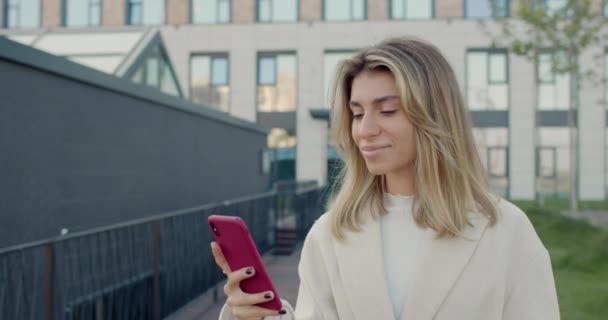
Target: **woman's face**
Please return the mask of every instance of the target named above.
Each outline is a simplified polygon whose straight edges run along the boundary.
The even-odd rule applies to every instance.
[[[354,78],[352,84],[350,101],[349,105],[353,116],[351,135],[365,161],[368,169],[373,175],[412,176],[414,161],[416,157],[415,130],[405,114],[394,77],[389,71],[367,71],[361,73]]]

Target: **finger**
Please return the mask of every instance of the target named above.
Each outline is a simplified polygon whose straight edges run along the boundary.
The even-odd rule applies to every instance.
[[[229,296],[226,302],[229,306],[235,307],[242,306],[250,306],[265,302],[271,301],[275,297],[272,291],[261,292],[254,294],[250,294],[240,291]]]
[[[231,270],[227,262],[219,245],[215,242],[211,242],[211,248],[216,264],[221,268],[224,273],[224,274],[228,275],[231,271]]]
[[[242,306],[236,307],[231,309],[233,315],[238,319],[258,319],[266,317],[279,315],[279,312],[269,309],[259,307],[255,306]]]
[[[246,267],[230,273],[227,275],[228,279],[224,287],[224,291],[228,296],[236,289],[240,289],[239,285],[242,280],[249,278],[255,275],[255,271],[253,267]]]

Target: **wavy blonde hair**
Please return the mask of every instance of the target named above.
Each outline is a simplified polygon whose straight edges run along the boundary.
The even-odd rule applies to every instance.
[[[337,149],[344,160],[328,206],[332,219],[332,233],[338,239],[344,239],[346,231],[359,231],[363,221],[362,213],[371,211],[374,218],[386,214],[383,199],[384,186],[383,177],[370,173],[351,135],[352,115],[349,106],[353,79],[364,71],[389,71],[394,76],[400,95],[403,108],[407,117],[414,126],[417,155],[415,162],[415,183],[417,208],[413,215],[418,226],[435,230],[438,238],[459,236],[469,223],[468,211],[476,211],[488,217],[491,225],[496,223],[498,214],[495,204],[497,198],[490,193],[485,172],[475,146],[469,113],[465,108],[455,75],[449,64],[436,47],[418,39],[408,37],[387,39],[377,45],[362,50],[339,64],[333,87],[331,121]]]

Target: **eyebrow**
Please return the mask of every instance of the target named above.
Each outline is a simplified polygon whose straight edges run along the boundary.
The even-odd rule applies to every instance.
[[[396,99],[400,99],[400,97],[399,96],[391,95],[387,95],[389,96],[385,96],[374,99],[372,102],[373,105],[378,105],[382,103],[387,101]],[[356,101],[352,100],[349,102],[349,106],[352,107],[362,107],[361,103],[360,103]]]

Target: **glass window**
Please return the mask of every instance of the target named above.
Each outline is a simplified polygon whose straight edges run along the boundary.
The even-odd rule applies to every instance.
[[[324,19],[328,21],[339,21],[360,20],[364,20],[366,17],[366,0],[324,0],[323,5]]]
[[[193,10],[192,11],[192,22],[201,24],[206,23],[226,23],[230,22],[230,0],[193,0],[192,3]]]
[[[156,88],[165,93],[176,96],[182,96],[173,70],[167,56],[161,47],[156,47],[131,76],[131,81],[151,87]]]
[[[508,137],[508,128],[500,127],[494,128],[474,128],[473,133],[478,153],[481,161],[488,173],[489,180],[492,191],[502,196],[507,196],[508,190],[509,174],[508,167],[508,148],[509,144]]]
[[[537,169],[539,177],[548,178],[554,178],[556,175],[556,147],[538,147],[538,167]]]
[[[570,80],[569,75],[556,73],[553,69],[553,63],[558,60],[556,53],[548,52],[543,52],[538,55],[537,66],[537,79],[538,101],[538,110],[566,110],[569,108],[570,90]]]
[[[177,81],[173,72],[170,65],[167,60],[163,58],[161,61],[161,73],[160,86],[160,90],[168,94],[175,96],[180,96],[178,87],[177,86]]]
[[[259,58],[259,64],[258,81],[259,85],[276,85],[276,56],[263,56]]]
[[[563,8],[567,5],[568,1],[569,0],[544,0],[544,5],[546,10],[549,15],[555,14],[556,12],[557,11]]]
[[[337,51],[335,52],[326,52],[324,55],[324,85],[323,89],[326,94],[326,98],[325,100],[328,107],[330,106],[331,100],[331,96],[330,96],[332,88],[331,87],[333,83],[337,70],[336,70],[338,65],[341,61],[350,57],[353,55],[354,51]]]
[[[391,19],[425,19],[432,18],[433,14],[433,0],[391,0],[390,5]]]
[[[158,25],[164,23],[165,9],[164,4],[164,0],[128,0],[128,24],[135,25]]]
[[[488,148],[488,152],[487,165],[488,171],[491,177],[507,177],[507,149],[504,147],[492,147]]]
[[[492,53],[488,55],[489,59],[489,83],[507,83],[507,57],[506,53]]]
[[[560,128],[539,127],[538,130],[539,143],[536,154],[536,191],[544,197],[565,198],[569,197],[570,185],[570,178],[569,174],[570,170],[569,147],[569,129],[564,127]]]
[[[508,109],[509,99],[509,90],[508,69],[507,54],[506,50],[473,50],[467,52],[466,64],[467,68],[466,91],[467,105],[470,110],[504,110]]]
[[[257,100],[257,110],[263,112],[288,112],[295,111],[296,107],[296,59],[295,54],[289,53],[264,53],[258,55],[258,71]]]
[[[270,130],[270,131],[267,137],[267,146],[270,148],[290,148],[296,146],[296,138],[295,133],[291,133],[287,130],[282,128],[274,128]]]
[[[216,57],[211,59],[211,84],[215,86],[228,85],[228,62],[227,58],[223,57]]]
[[[191,57],[190,66],[190,92],[192,101],[221,111],[228,112],[230,103],[229,68],[228,55],[223,53],[221,54],[198,54]]]
[[[65,5],[65,25],[73,27],[82,26],[97,26],[100,24],[101,6],[101,0],[66,0]]]
[[[257,21],[262,22],[292,22],[298,20],[298,0],[257,0]]]
[[[146,63],[146,84],[150,86],[157,87],[159,86],[160,64],[159,58],[158,54],[154,54],[147,58]]]
[[[484,18],[505,17],[509,16],[509,0],[465,0],[465,16],[468,18]]]
[[[5,0],[4,11],[4,26],[7,28],[36,28],[40,26],[40,17],[41,13],[40,0]]]

